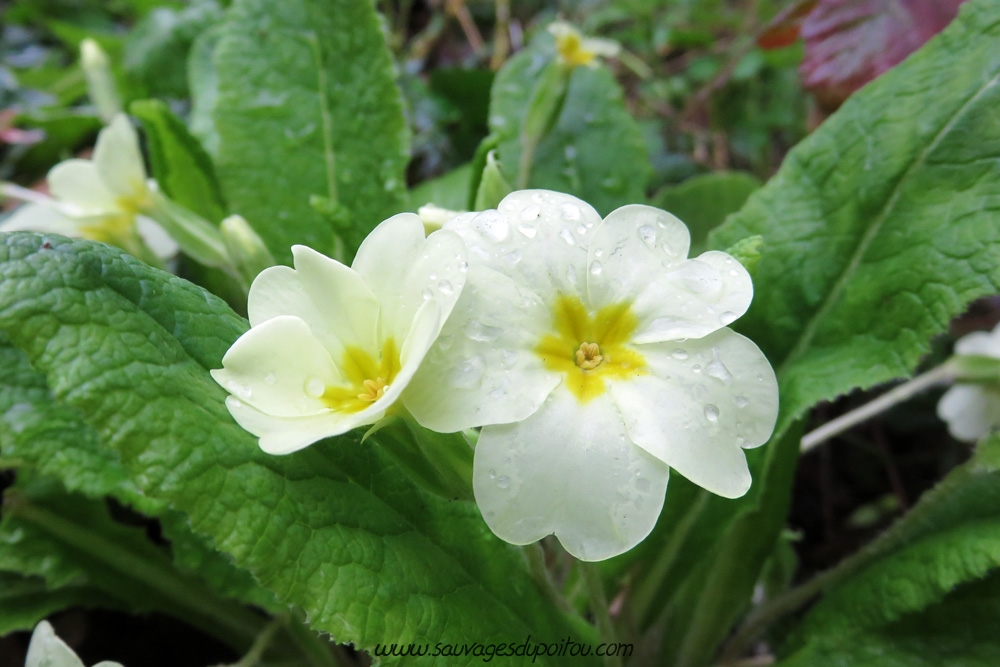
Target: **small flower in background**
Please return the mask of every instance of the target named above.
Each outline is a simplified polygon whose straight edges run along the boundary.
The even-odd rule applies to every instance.
[[[602,560],[631,549],[650,532],[661,510],[670,467],[709,491],[731,498],[743,495],[752,482],[742,449],[759,446],[769,438],[777,417],[778,393],[774,372],[753,342],[727,328],[750,304],[753,286],[745,269],[729,255],[712,251],[687,260],[690,239],[686,226],[668,213],[646,206],[625,206],[603,220],[588,204],[568,195],[538,190],[514,192],[496,210],[461,215],[443,226],[460,234],[468,247],[471,265],[466,290],[414,380],[437,391],[414,395],[409,405],[425,427],[444,432],[483,426],[475,453],[474,492],[486,522],[498,536],[514,544],[527,544],[554,533],[570,553],[583,560]]]
[[[939,417],[947,423],[949,431],[954,438],[965,441],[975,442],[1000,425],[1000,375],[991,382],[972,382],[956,384],[946,391],[938,404],[937,410]],[[1000,324],[990,332],[979,331],[968,334],[957,341],[954,350],[956,357],[989,357],[995,363],[1000,362]]]
[[[119,247],[140,258],[149,258],[151,252],[155,257],[166,258],[173,256],[178,250],[176,243],[151,219],[142,213],[151,206],[151,195],[136,133],[126,116],[119,114],[99,135],[92,160],[70,159],[58,164],[49,171],[47,181],[53,199],[5,185],[4,193],[31,200],[16,210],[0,228],[0,232],[25,231],[48,232],[105,242]]]
[[[43,620],[37,624],[31,638],[24,667],[85,667],[80,658],[55,633],[52,627],[48,622]],[[123,667],[120,663],[108,661],[102,661],[93,667]]]
[[[575,27],[568,23],[561,21],[557,21],[550,24],[546,30],[555,37],[557,56],[560,64],[571,69],[580,66],[597,67],[600,57],[613,57],[619,54],[621,47],[617,42],[608,39],[584,37]]]
[[[284,454],[299,450],[319,440],[377,422],[390,411],[409,408],[412,395],[436,393],[435,386],[412,386],[411,378],[451,312],[465,284],[466,254],[461,239],[452,232],[437,232],[425,238],[422,221],[415,214],[400,214],[380,224],[361,245],[351,268],[301,245],[293,247],[294,269],[280,265],[263,270],[251,286],[247,307],[252,328],[236,341],[223,359],[223,368],[212,372],[214,379],[232,394],[226,404],[240,426],[260,437],[260,447],[271,454]]]

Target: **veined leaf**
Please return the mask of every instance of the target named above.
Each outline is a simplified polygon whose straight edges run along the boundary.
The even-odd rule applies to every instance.
[[[747,605],[765,557],[783,525],[798,447],[781,445],[812,406],[846,392],[910,374],[929,347],[929,343],[971,299],[1000,291],[1000,232],[994,211],[1000,203],[998,112],[1000,108],[1000,62],[995,48],[1000,22],[990,2],[974,0],[966,4],[957,21],[915,55],[860,92],[788,155],[779,173],[708,238],[710,247],[725,248],[756,233],[764,238],[763,254],[755,272],[755,302],[735,327],[756,341],[776,367],[781,391],[782,411],[771,443],[748,455],[755,481],[750,495],[736,502],[706,495],[701,499],[668,494],[663,517],[674,517],[673,525],[693,527],[652,540],[659,550],[709,562],[700,569],[706,590],[671,629],[676,665],[706,664],[735,619]],[[678,582],[663,580],[662,599],[676,599]],[[728,560],[732,550],[750,555],[736,566]]]
[[[571,635],[587,642],[596,639],[589,625],[559,612],[529,577],[521,551],[494,538],[471,502],[450,502],[422,493],[376,449],[362,445],[356,432],[282,458],[261,453],[253,437],[234,424],[224,405],[225,393],[207,374],[247,325],[218,299],[201,289],[101,244],[25,234],[10,234],[0,246],[0,327],[46,378],[57,400],[76,408],[103,441],[119,451],[124,466],[146,495],[167,501],[190,517],[191,525],[286,602],[304,609],[313,628],[368,650],[378,643],[523,642],[526,636],[553,643]],[[454,664],[480,664],[483,659],[469,654]],[[413,664],[435,664],[429,655]]]
[[[213,62],[217,88],[212,113],[218,144],[215,154],[219,178],[231,210],[244,216],[263,238],[278,261],[290,262],[290,246],[299,242],[329,254],[333,251],[335,229],[309,204],[312,194],[330,199],[350,212],[351,227],[341,232],[352,251],[378,222],[401,209],[405,194],[405,169],[408,159],[408,135],[391,59],[372,3],[345,0],[236,0],[229,9],[221,29],[214,36]],[[201,85],[193,87],[196,96],[213,89]]]

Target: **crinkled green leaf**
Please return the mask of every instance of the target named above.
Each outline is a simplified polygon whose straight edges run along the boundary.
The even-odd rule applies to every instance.
[[[200,144],[190,133],[182,121],[176,117],[167,105],[159,100],[141,100],[131,103],[129,112],[139,119],[145,132],[146,143],[154,177],[164,193],[176,202],[196,213],[211,223],[217,224],[227,215],[228,211],[216,178],[212,161]]]
[[[527,634],[540,641],[557,641],[570,635],[587,642],[595,638],[589,626],[558,611],[530,578],[520,550],[502,543],[489,532],[473,502],[449,502],[421,492],[375,448],[361,445],[356,432],[282,458],[260,452],[254,438],[234,424],[224,405],[225,392],[207,374],[247,325],[216,298],[194,285],[149,267],[106,245],[25,234],[10,234],[0,248],[0,326],[46,378],[56,398],[76,408],[103,440],[119,451],[124,466],[147,496],[164,499],[189,516],[191,525],[282,599],[307,611],[311,627],[368,650],[378,643],[523,641]],[[454,664],[480,664],[481,658],[468,656]],[[434,664],[430,656],[413,664]]]
[[[755,298],[749,312],[734,325],[760,345],[776,367],[781,391],[781,415],[771,444],[747,454],[755,480],[750,495],[738,501],[673,493],[679,488],[673,479],[663,515],[689,532],[669,530],[652,539],[662,553],[681,552],[703,564],[707,590],[679,620],[676,664],[705,664],[748,602],[765,557],[783,525],[798,448],[784,444],[793,427],[816,402],[910,373],[929,348],[929,338],[945,330],[950,319],[976,297],[1000,291],[1000,229],[995,222],[1000,190],[994,167],[1000,154],[1000,58],[995,47],[1000,21],[989,2],[972,0],[953,25],[907,61],[852,97],[842,108],[788,155],[779,173],[708,239],[712,247],[725,248],[748,236],[760,234],[765,242],[755,276]],[[665,581],[664,599],[675,599],[678,582]],[[749,554],[733,568],[730,551]]]
[[[198,575],[219,595],[240,600],[277,613],[283,609],[275,605],[272,595],[258,586],[246,571],[234,567],[230,561],[207,545],[204,538],[192,533],[184,516],[169,510],[165,501],[145,496],[123,469],[117,452],[102,445],[95,431],[85,423],[77,410],[55,401],[48,390],[45,377],[32,368],[26,354],[10,345],[5,335],[0,334],[0,454],[4,460],[18,462],[23,469],[60,480],[67,489],[80,492],[93,500],[108,496],[145,514],[160,518],[165,535],[171,542],[175,564],[179,569]]]
[[[310,195],[321,195],[347,208],[353,226],[344,234],[346,243],[354,250],[373,227],[402,208],[405,192],[405,169],[408,159],[408,135],[392,63],[373,4],[346,0],[236,0],[227,12],[212,53],[218,93],[211,111],[219,141],[215,154],[219,177],[232,211],[243,215],[260,234],[278,261],[290,262],[290,246],[299,242],[329,254],[334,247],[334,229],[309,205]],[[195,86],[195,95],[209,86]]]
[[[1000,662],[1000,573],[995,572],[982,581],[970,582],[949,595],[940,603],[918,613],[910,614],[891,624],[857,634],[844,635],[824,634],[787,659],[778,663],[779,667],[941,667],[992,667]]]
[[[604,215],[622,205],[644,201],[651,168],[640,128],[625,108],[622,90],[608,69],[580,67],[573,72],[564,103],[556,124],[536,149],[528,186],[570,193],[588,202]],[[548,63],[555,57],[553,39],[545,32],[526,49],[509,60],[497,74],[493,85],[489,119],[490,129],[500,140],[498,152],[504,173],[515,183],[521,153],[520,130],[534,86]]]

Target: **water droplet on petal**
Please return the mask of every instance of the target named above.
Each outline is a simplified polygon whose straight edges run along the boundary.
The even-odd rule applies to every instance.
[[[557,235],[568,245],[575,245],[575,239],[574,239],[571,231],[567,228],[563,228]]]
[[[518,353],[515,351],[507,349],[501,349],[501,365],[506,369],[508,369],[514,365],[518,358]]]
[[[716,422],[719,418],[719,409],[715,405],[709,404],[705,407],[704,413],[707,420],[711,422]]]
[[[590,273],[593,275],[600,275],[602,271],[602,266],[600,262],[596,260],[593,260],[590,265]]]
[[[315,376],[307,379],[304,388],[305,393],[312,398],[320,398],[323,394],[325,392],[326,386],[323,380]]]
[[[749,399],[742,395],[738,395],[734,397],[734,402],[737,407],[741,409],[745,408],[749,403]]]
[[[424,289],[422,292],[422,297],[424,301],[428,301],[432,299],[434,295],[430,289]]]
[[[501,475],[496,480],[497,486],[502,489],[507,489],[509,486],[509,477]]]
[[[671,356],[676,359],[681,360],[685,360],[689,358],[689,353],[685,350],[681,348],[676,348],[671,352]]]
[[[503,259],[511,265],[516,265],[521,259],[521,254],[515,250],[503,256]]]
[[[264,383],[267,385],[272,386],[276,383],[277,379],[275,373],[271,372],[266,374],[264,378]]]
[[[537,219],[540,213],[540,208],[536,205],[530,205],[521,211],[520,215],[523,220],[529,221]]]
[[[496,242],[500,242],[506,239],[509,234],[509,225],[505,217],[497,211],[484,211],[477,216],[474,220],[474,227],[487,238]]]
[[[723,363],[719,357],[719,352],[717,346],[712,349],[713,359],[705,368],[705,373],[710,376],[719,379],[728,385],[733,379],[733,375]]]
[[[727,326],[733,322],[738,319],[738,315],[731,311],[726,311],[719,315],[719,320],[723,326]]]
[[[518,224],[517,229],[521,234],[530,239],[534,238],[537,232],[536,228],[534,226],[526,224]]]
[[[493,469],[492,468],[489,472],[489,478],[491,479],[495,479],[496,477],[496,471]]]
[[[562,215],[566,220],[573,221],[579,220],[581,216],[580,208],[573,204],[565,203],[560,208]]]
[[[478,342],[490,342],[497,339],[502,332],[502,328],[486,325],[477,320],[471,320],[466,326],[464,330],[465,335],[471,340]]]
[[[242,407],[242,402],[237,399],[233,398],[230,402],[232,407],[236,409],[238,409]]]
[[[654,228],[648,225],[642,225],[637,230],[640,238],[648,248],[654,249],[656,244],[656,233]]]
[[[438,288],[441,293],[447,295],[453,294],[453,288],[450,282],[446,280],[441,280],[438,284]]]
[[[485,369],[485,362],[481,354],[476,356],[461,360],[456,364],[449,375],[448,381],[452,387],[459,389],[473,389],[477,388],[481,385]]]

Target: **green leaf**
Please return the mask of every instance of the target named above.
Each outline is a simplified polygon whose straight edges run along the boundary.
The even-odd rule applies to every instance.
[[[761,187],[761,182],[755,177],[744,172],[719,171],[695,176],[678,185],[665,188],[656,193],[651,202],[654,206],[670,212],[686,223],[691,233],[692,241],[692,257],[706,248],[708,233],[723,222],[727,216],[738,211],[752,193]]]
[[[330,254],[334,247],[334,230],[309,204],[311,194],[326,197],[351,211],[353,226],[343,239],[353,251],[377,223],[401,209],[405,192],[405,169],[408,159],[408,135],[392,63],[373,4],[343,0],[236,0],[227,12],[212,55],[218,87],[212,115],[219,140],[216,156],[218,174],[232,211],[245,217],[264,239],[279,262],[290,262],[290,245],[301,243]],[[195,86],[196,95],[204,88]]]
[[[356,432],[281,458],[261,453],[253,437],[234,424],[224,404],[226,394],[207,374],[247,325],[216,298],[200,288],[149,267],[101,243],[11,233],[0,248],[0,326],[46,378],[57,399],[79,410],[101,439],[119,451],[124,466],[146,495],[165,500],[189,516],[193,530],[204,535],[286,602],[303,608],[313,628],[365,649],[388,643],[523,641],[528,634],[538,641],[595,640],[593,629],[557,610],[529,576],[521,551],[494,538],[472,502],[450,502],[421,492],[375,448],[362,446]],[[480,657],[469,656],[455,664],[481,664]],[[434,664],[430,656],[414,664]]]
[[[125,72],[137,85],[143,97],[170,97],[183,99],[189,96],[185,69],[178,64],[185,62],[192,44],[198,35],[221,20],[223,11],[215,0],[198,0],[181,9],[161,7],[149,13],[135,25],[124,41],[122,62]]]
[[[995,572],[983,580],[966,584],[945,598],[942,602],[919,613],[910,614],[887,626],[848,636],[825,635],[813,641],[789,658],[778,663],[779,667],[913,667],[987,667],[1000,663],[1000,643],[997,632],[1000,615],[1000,573]]]
[[[456,168],[439,177],[419,184],[409,192],[407,210],[416,211],[422,206],[431,203],[442,208],[458,211],[466,210],[469,185],[472,171],[472,165],[468,163]]]
[[[31,630],[38,622],[59,611],[72,607],[80,607],[121,608],[121,604],[111,597],[99,590],[85,585],[72,585],[54,590],[50,589],[41,577],[26,577],[16,573],[0,571],[0,637],[14,631]]]
[[[625,108],[622,90],[608,69],[580,67],[573,71],[562,110],[554,126],[536,149],[529,185],[573,194],[588,202],[604,215],[620,206],[645,200],[645,186],[652,172],[641,129]],[[503,170],[514,181],[521,154],[520,131],[535,84],[555,56],[552,37],[546,33],[533,41],[529,47],[509,60],[498,73],[493,84],[490,114],[490,129],[500,140],[498,151]]]
[[[49,480],[35,479],[5,491],[4,516],[0,526],[0,570],[42,578],[51,590],[83,585],[99,591],[104,599],[110,599],[116,606],[137,612],[158,611],[167,613],[200,627],[239,650],[246,650],[260,631],[264,622],[258,615],[234,603],[222,601],[207,592],[197,580],[179,574],[174,570],[167,553],[150,542],[141,528],[127,527],[112,520],[103,502],[68,494]]]
[[[694,493],[675,493],[679,487],[672,479],[663,516],[673,518],[650,542],[662,553],[681,553],[701,566],[706,590],[682,616],[684,638],[673,643],[682,653],[664,658],[678,665],[707,663],[745,605],[783,523],[799,448],[788,443],[795,425],[816,402],[910,373],[929,348],[929,343],[971,299],[1000,291],[1000,236],[993,211],[999,187],[992,170],[1000,151],[996,129],[1000,99],[1000,65],[994,49],[1000,28],[988,2],[971,1],[952,26],[900,66],[858,93],[787,157],[778,174],[708,238],[710,246],[722,249],[757,233],[765,240],[755,277],[755,302],[734,327],[754,339],[776,366],[783,404],[772,443],[748,455],[755,481],[749,496],[736,502]],[[677,585],[666,581],[663,600],[680,600]],[[747,554],[737,565],[730,561],[732,552]]]
[[[229,212],[216,179],[211,159],[197,140],[190,133],[182,121],[173,114],[165,103],[159,100],[140,100],[130,104],[129,112],[139,119],[144,129],[153,175],[163,192],[174,201],[196,213],[217,226]]]

